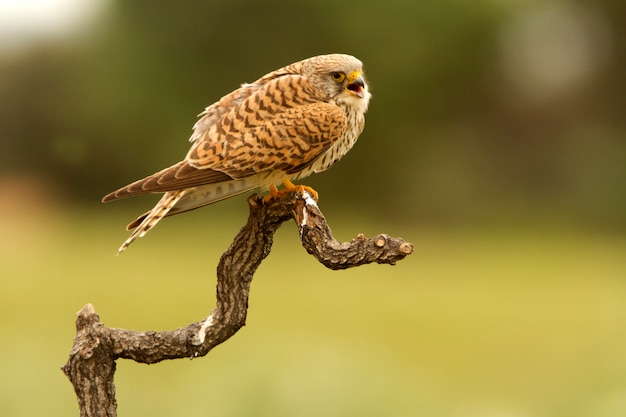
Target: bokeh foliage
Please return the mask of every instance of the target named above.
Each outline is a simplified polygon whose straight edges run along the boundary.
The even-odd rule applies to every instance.
[[[619,2],[604,0],[585,5],[573,2],[413,1],[392,0],[339,4],[329,1],[211,1],[184,0],[177,2],[113,1],[104,16],[69,42],[46,44],[0,61],[0,115],[2,126],[1,171],[35,174],[57,184],[71,197],[94,203],[105,192],[178,161],[185,154],[195,114],[233,88],[282,65],[319,53],[348,52],[363,59],[374,94],[365,132],[356,148],[330,172],[306,181],[320,188],[323,197],[361,204],[377,200],[371,212],[406,220],[471,222],[506,218],[515,222],[530,216],[612,228],[626,226],[626,171],[625,65],[623,42],[626,23]],[[571,46],[579,67],[599,63],[581,77],[567,81],[568,55],[559,56]],[[562,65],[551,85],[540,83],[552,64]],[[532,52],[546,46],[548,55],[535,57]],[[379,209],[384,201],[395,202],[389,211]],[[554,18],[536,30],[532,22]],[[566,86],[541,96],[563,80]],[[539,68],[539,81],[533,84],[533,68]],[[575,49],[589,39],[590,48]]]

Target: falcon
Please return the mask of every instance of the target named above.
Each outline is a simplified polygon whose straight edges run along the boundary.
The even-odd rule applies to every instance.
[[[307,187],[295,185],[291,182],[327,169],[345,155],[352,147],[363,130],[365,121],[364,117],[371,96],[363,73],[362,62],[351,55],[331,54],[316,56],[291,64],[267,74],[252,83],[246,83],[208,107],[200,114],[190,138],[191,147],[184,159],[174,165],[119,189],[105,196],[102,201],[107,202],[136,195],[152,193],[164,193],[154,208],[140,216],[126,227],[133,232],[118,250],[118,254],[125,250],[136,238],[143,236],[164,217],[185,212],[259,188],[269,190],[266,202],[283,192],[306,188],[317,198],[317,193]],[[282,183],[285,188],[279,192],[276,187]]]

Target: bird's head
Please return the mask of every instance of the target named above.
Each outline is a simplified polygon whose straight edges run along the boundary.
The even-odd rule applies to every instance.
[[[328,55],[322,55],[310,58],[305,65],[305,74],[314,79],[316,84],[322,88],[329,98],[340,104],[349,106],[353,106],[364,111],[366,110],[371,96],[364,75],[361,61],[351,55],[339,54],[332,54]]]

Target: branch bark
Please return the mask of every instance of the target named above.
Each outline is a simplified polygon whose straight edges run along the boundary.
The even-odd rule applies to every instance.
[[[248,200],[250,212],[246,225],[241,229],[228,249],[223,253],[217,268],[217,283],[216,306],[205,322],[197,322],[173,331],[153,332],[141,332],[105,327],[91,304],[85,305],[77,314],[76,325],[77,331],[68,362],[61,368],[73,385],[78,401],[81,417],[113,417],[117,415],[114,380],[117,359],[122,358],[150,364],[169,359],[203,357],[213,348],[229,338],[245,325],[250,286],[254,273],[262,261],[270,252],[275,232],[282,223],[293,218],[298,226],[301,242],[305,249],[327,267],[336,270],[371,263],[394,264],[413,252],[413,246],[403,240],[382,234],[370,239],[360,235],[351,241],[342,243],[334,239],[327,223],[316,202],[307,191],[295,191],[266,203],[254,194]]]

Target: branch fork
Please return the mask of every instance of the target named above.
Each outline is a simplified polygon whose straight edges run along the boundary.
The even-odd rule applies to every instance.
[[[339,270],[370,263],[394,264],[413,252],[413,246],[402,239],[381,234],[373,238],[367,238],[361,234],[349,242],[340,242],[335,239],[313,196],[306,189],[284,194],[266,203],[255,194],[248,199],[250,211],[247,223],[238,233],[229,247],[222,255],[217,268],[217,283],[216,306],[207,319],[172,331],[154,332],[141,332],[105,327],[91,304],[85,305],[77,314],[76,325],[77,331],[69,359],[62,369],[73,385],[78,400],[81,417],[117,416],[117,405],[115,397],[114,376],[117,358],[122,358],[150,364],[169,359],[201,357],[236,333],[245,324],[250,286],[254,273],[263,260],[270,252],[275,231],[287,220],[294,219],[297,226],[303,247],[320,262],[330,269]]]

